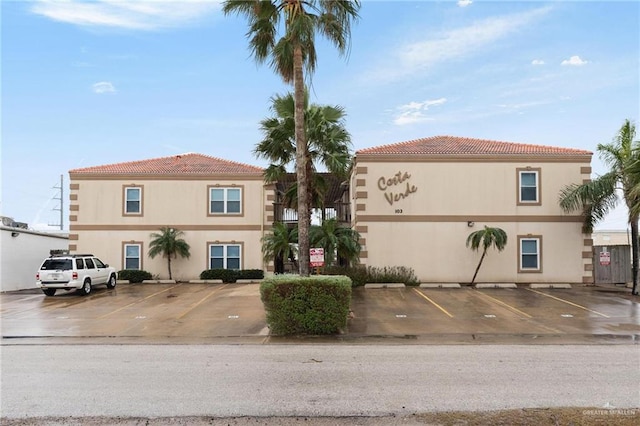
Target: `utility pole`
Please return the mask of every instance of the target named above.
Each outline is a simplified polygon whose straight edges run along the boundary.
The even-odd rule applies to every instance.
[[[52,188],[60,190],[59,197],[52,198],[59,201],[59,207],[53,208],[52,210],[60,212],[60,220],[59,227],[62,232],[64,225],[64,214],[63,210],[64,202],[64,186],[63,175],[60,175],[60,181],[59,186],[55,186]]]

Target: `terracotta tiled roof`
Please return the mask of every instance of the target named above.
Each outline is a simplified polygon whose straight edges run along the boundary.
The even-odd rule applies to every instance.
[[[120,163],[91,167],[81,168],[70,170],[71,174],[79,174],[83,173],[112,175],[125,174],[134,174],[169,175],[182,174],[197,175],[220,174],[262,174],[263,169],[258,167],[195,153],[187,153],[167,157]]]
[[[397,154],[406,155],[410,154],[425,155],[542,155],[592,155],[590,151],[576,149],[518,143],[450,136],[435,136],[433,137],[412,140],[398,143],[358,150],[355,154]]]

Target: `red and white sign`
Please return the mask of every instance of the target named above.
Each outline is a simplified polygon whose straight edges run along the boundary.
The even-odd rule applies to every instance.
[[[602,252],[599,254],[599,258],[600,264],[605,266],[610,264],[610,252]]]
[[[313,267],[319,267],[324,266],[324,249],[322,248],[311,248],[310,251],[310,265]]]

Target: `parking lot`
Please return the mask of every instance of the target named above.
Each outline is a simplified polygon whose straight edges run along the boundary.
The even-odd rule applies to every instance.
[[[594,287],[576,287],[569,289],[532,289],[524,286],[514,289],[432,289],[408,287],[406,288],[354,289],[347,330],[339,336],[307,338],[319,342],[335,340],[366,344],[379,341],[403,343],[565,343],[596,342],[637,343],[640,339],[640,303],[630,293]],[[4,293],[0,294],[3,344],[17,344],[48,340],[77,342],[100,341],[116,342],[255,343],[292,343],[302,338],[270,337],[259,292],[259,284],[120,284],[113,290],[97,288],[88,297],[65,291],[53,297],[46,297],[39,290]]]

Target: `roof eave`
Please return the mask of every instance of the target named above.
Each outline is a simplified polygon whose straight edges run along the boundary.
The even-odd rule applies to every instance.
[[[73,180],[161,180],[251,180],[263,180],[263,172],[239,173],[147,173],[108,173],[102,172],[98,173],[92,172],[81,172],[69,171],[70,179]]]
[[[532,154],[431,154],[409,153],[355,153],[356,161],[379,162],[487,162],[547,162],[590,163],[592,158],[592,153]]]

